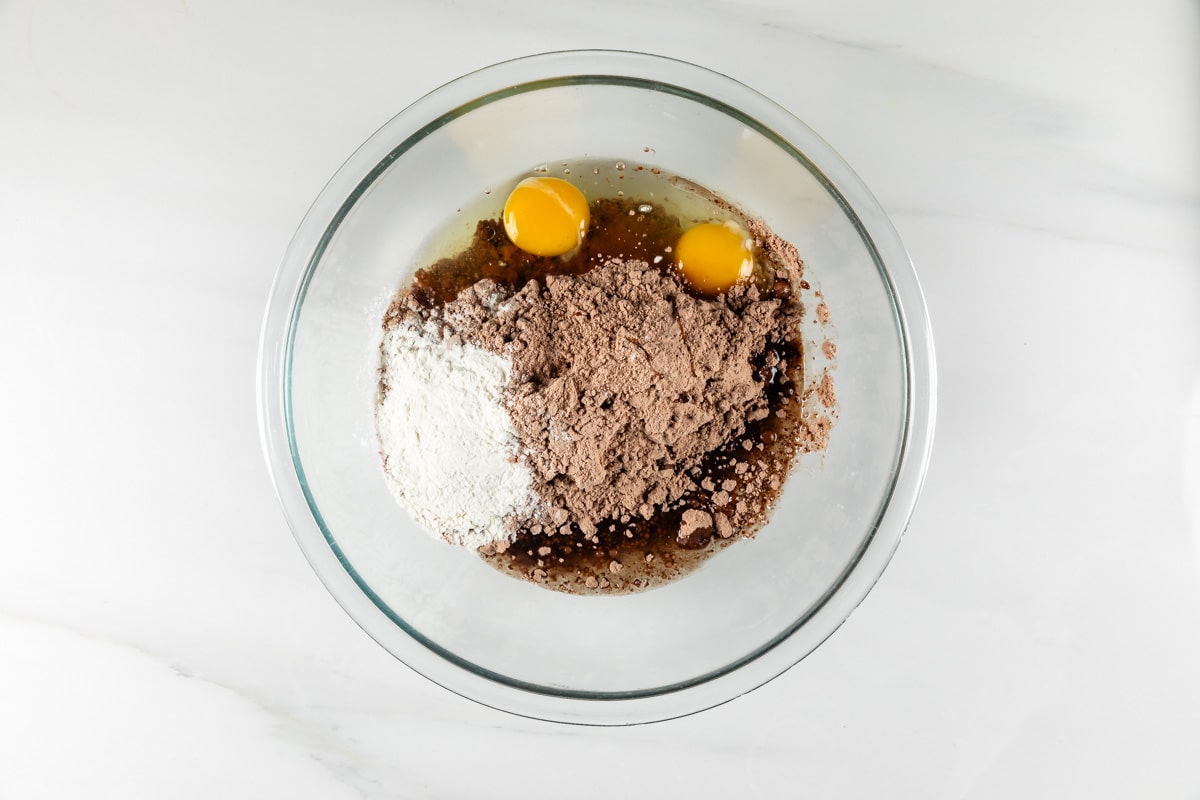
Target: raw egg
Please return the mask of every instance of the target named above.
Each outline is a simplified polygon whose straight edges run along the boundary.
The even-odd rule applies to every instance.
[[[685,279],[697,291],[710,295],[721,294],[751,275],[754,263],[752,245],[749,235],[733,222],[710,222],[693,226],[683,233],[676,246],[676,262]]]
[[[522,250],[538,256],[555,256],[569,253],[580,244],[588,228],[590,216],[587,200],[579,189],[567,181],[552,177],[532,177],[523,180],[514,188],[506,200],[503,212],[504,226],[509,239]]]

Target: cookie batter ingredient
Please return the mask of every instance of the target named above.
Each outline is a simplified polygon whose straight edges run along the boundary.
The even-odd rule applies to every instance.
[[[385,331],[382,350],[384,368],[381,380],[382,401],[376,407],[376,424],[389,489],[420,524],[454,544],[477,548],[511,537],[510,519],[528,514],[537,501],[528,468],[513,459],[517,438],[501,399],[511,376],[511,361],[473,345],[443,338],[437,328],[409,319]]]
[[[727,292],[735,285],[748,279],[754,269],[753,242],[749,235],[733,221],[723,223],[710,222],[692,226],[682,235],[676,248],[676,262],[684,277],[695,290],[713,296]]]
[[[761,297],[756,287],[742,286],[716,301],[694,298],[674,277],[645,262],[612,259],[582,275],[548,275],[543,286],[533,280],[492,311],[489,299],[497,290],[491,281],[482,281],[443,307],[446,323],[463,339],[512,358],[513,382],[506,402],[522,450],[546,507],[590,535],[601,521],[630,514],[646,519],[696,487],[689,470],[699,466],[704,456],[743,432],[747,418],[768,414],[768,397],[755,367],[768,350],[781,347],[799,323],[799,307]]]
[[[525,252],[540,256],[557,256],[566,254],[577,248],[589,226],[589,208],[587,200],[579,189],[565,180],[551,177],[532,177],[521,181],[511,192],[504,206],[503,219],[505,230],[510,240]]]
[[[758,221],[692,182],[651,169],[595,161],[562,165],[572,184],[540,174],[517,183],[503,210],[496,204],[468,212],[478,220],[471,240],[432,244],[409,289],[398,292],[384,317],[384,330],[408,329],[442,348],[431,353],[482,352],[497,359],[504,379],[478,381],[507,414],[509,427],[501,431],[506,463],[494,463],[496,477],[523,465],[523,495],[489,497],[481,479],[473,496],[483,514],[461,522],[443,538],[474,548],[496,569],[562,592],[635,592],[678,579],[734,540],[753,535],[766,520],[798,454],[824,449],[834,411],[815,396],[823,373],[808,374],[801,334],[806,306],[799,293],[810,289],[797,251]],[[533,238],[557,229],[565,234],[554,255],[537,255]],[[591,197],[584,232],[568,196],[577,185]],[[444,532],[448,509],[417,515],[430,530]],[[456,397],[443,396],[438,406],[462,417]],[[461,476],[433,480],[458,491]],[[465,516],[472,506],[461,497],[454,511]],[[405,480],[398,480],[397,497],[405,506]]]

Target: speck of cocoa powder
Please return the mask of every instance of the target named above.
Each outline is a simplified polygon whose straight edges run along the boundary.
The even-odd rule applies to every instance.
[[[703,547],[708,544],[714,532],[713,516],[707,512],[693,509],[683,512],[680,528],[677,538],[680,544],[686,547],[693,548]]]
[[[827,408],[832,408],[836,403],[836,395],[832,378],[828,371],[825,371],[817,388],[817,394],[823,406]]]

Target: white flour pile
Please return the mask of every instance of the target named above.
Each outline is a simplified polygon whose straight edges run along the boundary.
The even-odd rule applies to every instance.
[[[436,327],[408,323],[385,331],[382,349],[386,393],[376,407],[376,424],[389,488],[417,522],[451,542],[474,549],[512,536],[506,521],[526,515],[537,503],[528,468],[513,459],[517,441],[511,421],[501,399],[512,369],[511,362],[471,344],[443,342]]]

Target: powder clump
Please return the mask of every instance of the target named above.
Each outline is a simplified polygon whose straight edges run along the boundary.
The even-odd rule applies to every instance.
[[[688,471],[700,465],[706,454],[743,433],[746,421],[769,413],[762,380],[754,365],[772,361],[763,352],[795,335],[801,311],[796,305],[762,297],[754,285],[739,286],[715,300],[695,298],[674,277],[643,261],[611,259],[583,275],[548,275],[542,283],[530,281],[509,297],[492,281],[482,280],[439,309],[423,309],[414,302],[407,305],[407,315],[425,315],[446,333],[511,361],[513,374],[505,405],[544,508],[544,523],[560,525],[569,518],[588,536],[602,520],[631,516],[647,517],[697,488]]]
[[[512,374],[509,360],[476,346],[441,336],[443,332],[412,317],[402,322],[397,317],[385,332],[382,349],[381,397],[374,413],[388,485],[399,502],[410,510],[417,521],[452,543],[477,548],[512,538],[511,519],[528,515],[538,499],[531,487],[533,477],[527,467],[514,459],[518,439],[501,401]]]

